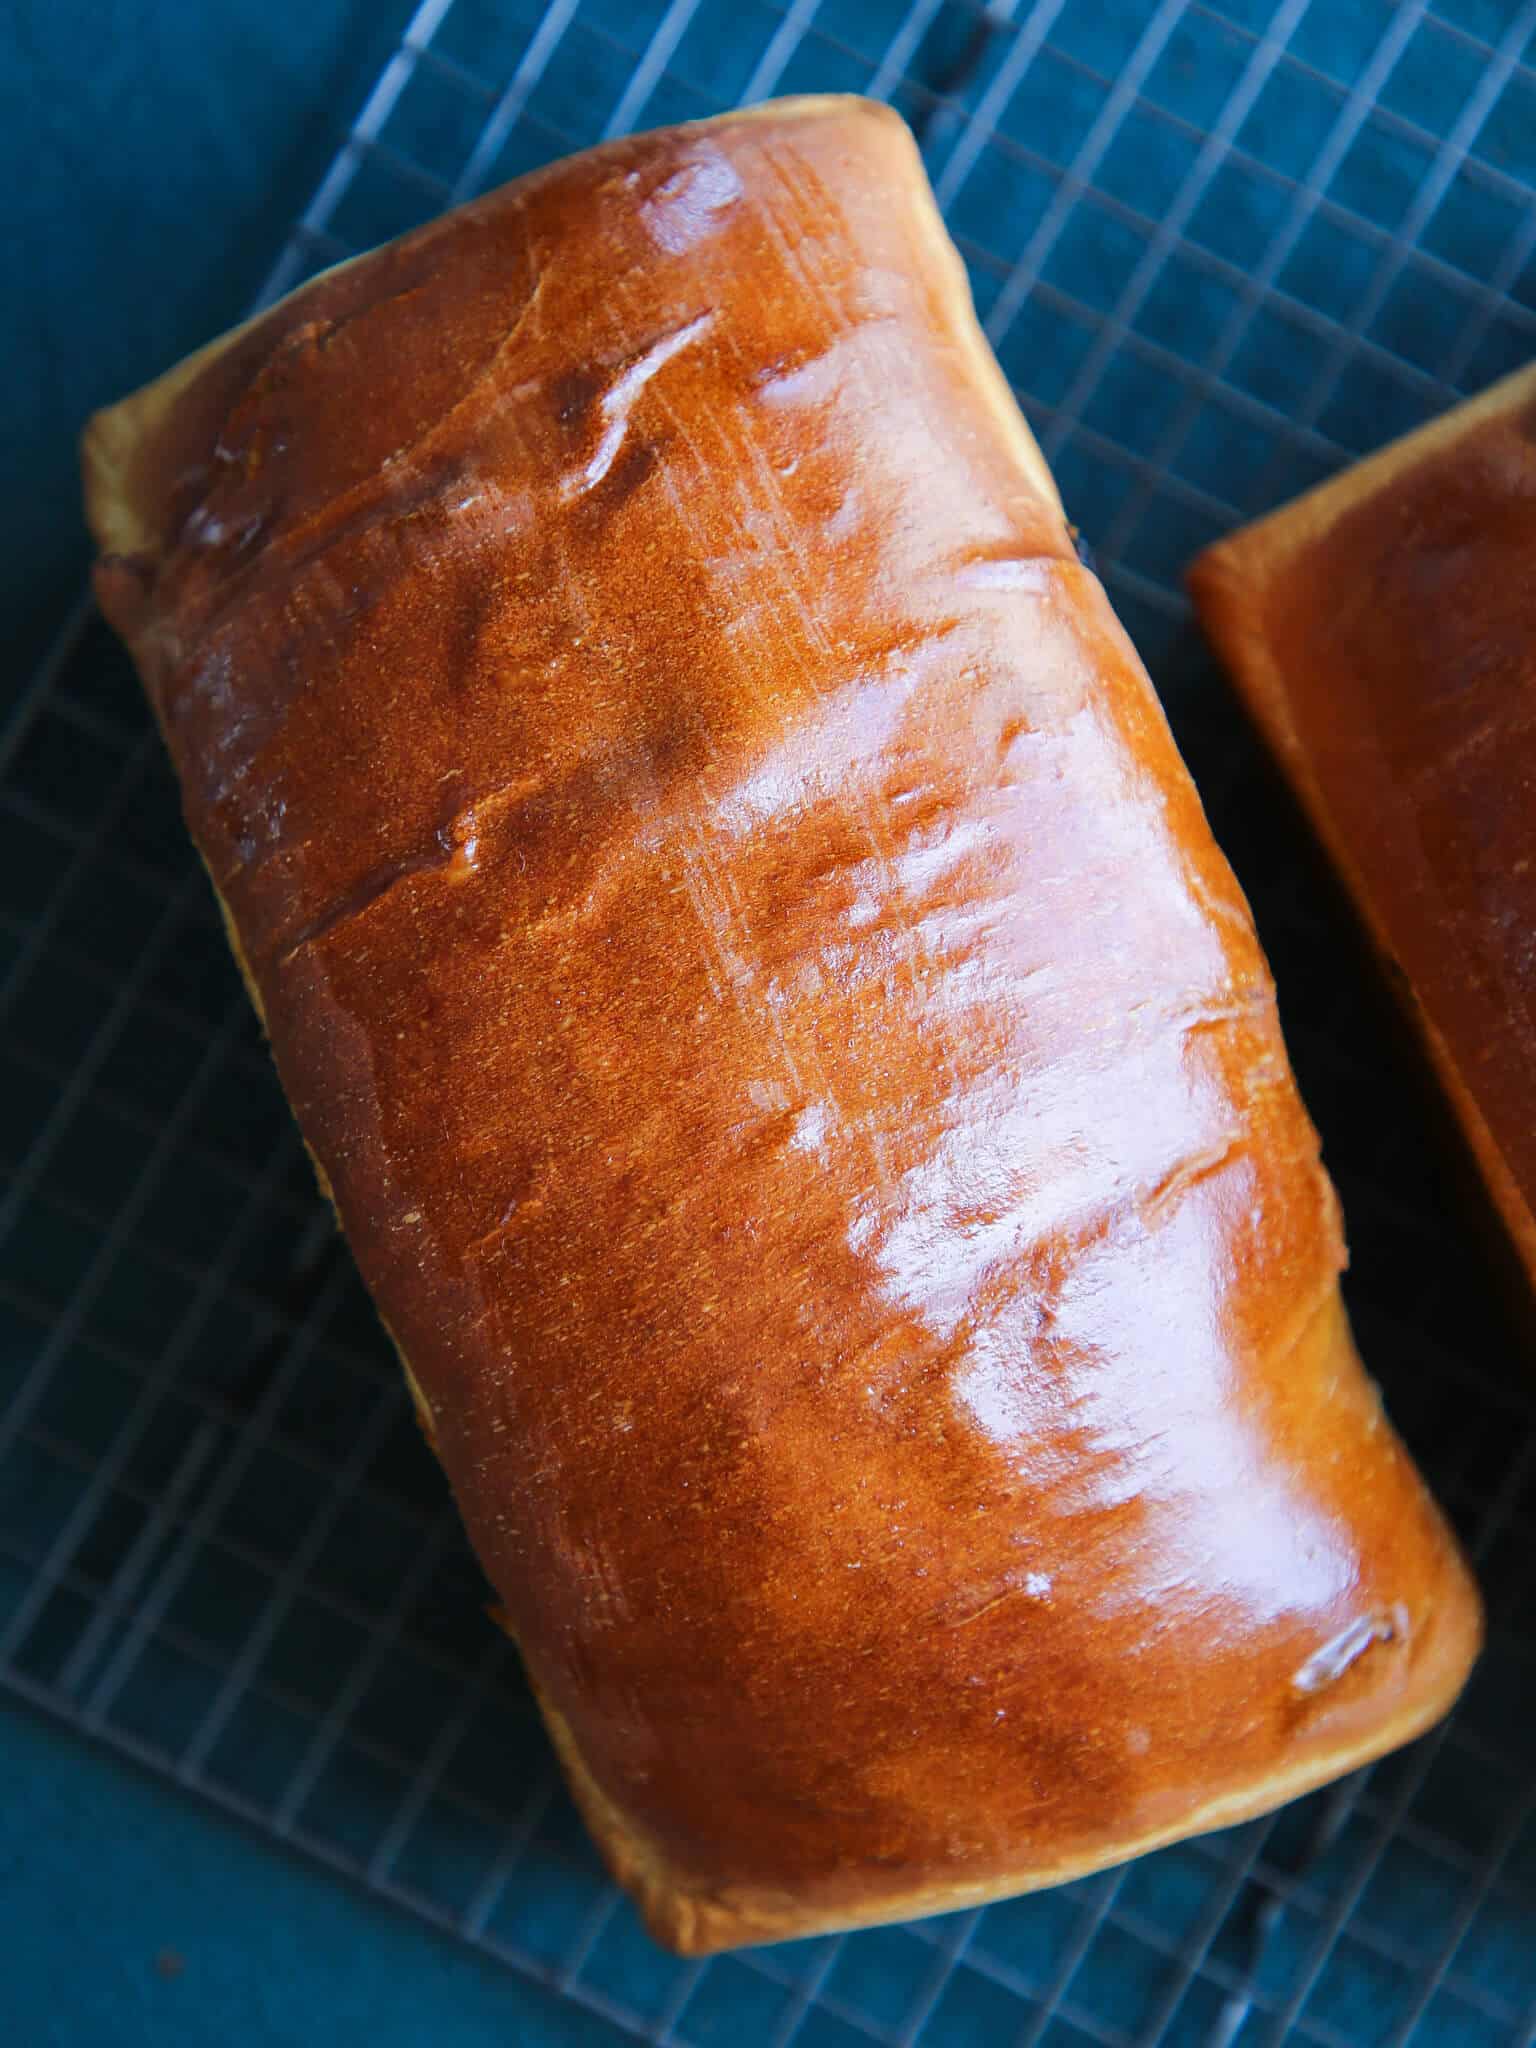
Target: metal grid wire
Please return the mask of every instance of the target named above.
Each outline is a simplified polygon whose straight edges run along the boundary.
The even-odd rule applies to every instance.
[[[915,125],[994,342],[1158,683],[1276,963],[1297,1065],[1343,1191],[1355,1249],[1351,1306],[1394,1413],[1477,1557],[1492,1607],[1492,1644],[1457,1716],[1415,1747],[1281,1814],[1043,1895],[937,1921],[686,1965],[652,1948],[602,1875],[558,1782],[513,1656],[483,1619],[483,1592],[359,1285],[327,1224],[180,824],[173,785],[123,656],[83,605],[0,741],[0,1358],[11,1383],[0,1423],[0,1676],[6,1687],[563,1992],[626,2036],[673,2044],[1044,2043],[1536,2044],[1536,1391],[1528,1344],[1502,1318],[1467,1193],[1327,883],[1202,654],[1174,579],[1198,545],[1527,358],[1536,344],[1536,0],[1093,0],[425,0],[283,254],[263,296],[522,169],[602,136],[792,89],[853,89],[892,99]]]

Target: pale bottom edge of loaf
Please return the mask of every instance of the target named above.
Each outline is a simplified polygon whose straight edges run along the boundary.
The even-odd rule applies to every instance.
[[[834,1905],[748,1885],[709,1886],[675,1868],[662,1850],[627,1818],[591,1775],[570,1725],[540,1687],[524,1655],[524,1668],[576,1804],[614,1879],[635,1899],[650,1932],[660,1943],[684,1956],[702,1956],[728,1949],[838,1933],[972,1908],[1074,1880],[1189,1837],[1256,1818],[1397,1748],[1432,1726],[1449,1708],[1465,1675],[1460,1668],[1444,1691],[1414,1704],[1354,1745],[1310,1757],[1289,1770],[1207,1802],[1171,1824],[1078,1857],[1024,1867],[1006,1877],[970,1882],[955,1879]],[[385,1322],[427,1442],[436,1445],[433,1411],[394,1333]],[[224,896],[214,885],[228,940],[256,1011],[265,1025],[264,1007]],[[311,1150],[310,1155],[321,1191],[335,1208],[328,1177]],[[518,1641],[502,1610],[495,1619]]]
[[[788,1894],[744,1886],[710,1889],[684,1877],[622,1813],[591,1776],[570,1727],[529,1675],[529,1680],[576,1803],[614,1878],[635,1900],[652,1936],[679,1955],[702,1956],[729,1949],[841,1933],[978,1907],[1076,1880],[1185,1839],[1254,1819],[1343,1776],[1421,1735],[1444,1715],[1455,1698],[1461,1679],[1427,1704],[1422,1701],[1354,1744],[1210,1801],[1175,1822],[1090,1853],[975,1882],[949,1878],[867,1901],[833,1905],[800,1901]]]

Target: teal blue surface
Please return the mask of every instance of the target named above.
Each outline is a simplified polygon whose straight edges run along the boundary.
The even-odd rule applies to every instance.
[[[88,411],[123,394],[241,315],[256,290],[410,13],[406,0],[11,0],[0,35],[0,191],[4,196],[5,259],[0,287],[0,332],[5,336],[7,397],[0,413],[0,616],[18,677],[77,585],[86,562],[73,441]]]
[[[5,1930],[0,1980],[0,2038],[24,2048],[295,2048],[356,2042],[382,2048],[611,2048],[621,2031],[425,1926],[177,1795],[138,1769],[14,1709],[0,1710],[0,1924]]]

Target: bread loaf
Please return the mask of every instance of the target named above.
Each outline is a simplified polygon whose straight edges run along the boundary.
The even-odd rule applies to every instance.
[[[1205,625],[1344,881],[1424,1042],[1525,1268],[1536,1283],[1536,517],[1536,372],[1533,365],[1205,552],[1189,577]]]
[[[134,650],[285,1083],[600,1845],[662,1939],[693,1953],[952,1908],[1047,1884],[1272,1806],[1412,1736],[1446,1709],[1477,1647],[1478,1601],[1455,1548],[1359,1368],[1340,1301],[1337,1207],[1285,1059],[1266,963],[1142,668],[1071,542],[1050,477],[982,339],[908,132],[880,107],[806,99],[611,144],[533,175],[324,278],[91,424],[84,454],[101,604]]]

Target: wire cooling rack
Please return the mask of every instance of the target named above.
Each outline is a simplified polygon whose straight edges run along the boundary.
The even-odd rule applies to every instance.
[[[1485,1227],[1331,890],[1200,650],[1175,578],[1200,544],[1519,363],[1536,349],[1536,8],[1488,0],[995,0],[425,0],[288,245],[265,296],[484,187],[597,137],[787,90],[852,89],[893,99],[916,127],[989,332],[1158,683],[1275,960],[1296,1061],[1344,1195],[1355,1251],[1350,1302],[1393,1411],[1477,1557],[1492,1609],[1492,1644],[1457,1716],[1413,1749],[1281,1814],[1040,1896],[923,1924],[685,1965],[652,1948],[602,1875],[572,1811],[361,1290],[321,1208],[181,827],[172,782],[123,656],[84,606],[22,701],[0,745],[0,1365],[0,1680],[15,1693],[562,1991],[621,2038],[742,2048],[1264,2042],[1536,2043],[1536,1393],[1530,1342],[1501,1317]]]

